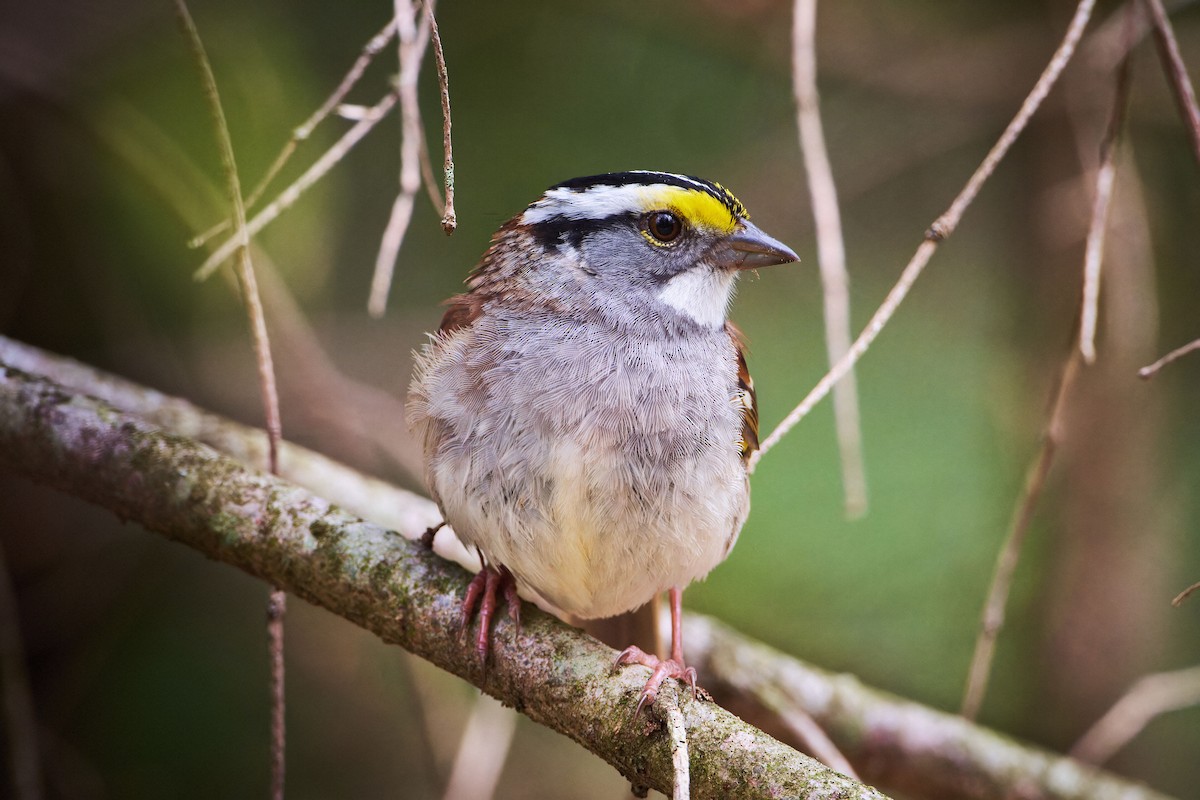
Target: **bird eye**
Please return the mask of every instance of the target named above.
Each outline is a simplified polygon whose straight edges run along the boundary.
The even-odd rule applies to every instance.
[[[675,214],[663,211],[650,213],[646,220],[646,228],[649,234],[660,243],[671,243],[680,236],[683,226],[681,221]]]

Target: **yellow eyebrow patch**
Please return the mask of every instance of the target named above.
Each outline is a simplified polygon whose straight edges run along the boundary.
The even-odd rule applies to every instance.
[[[707,192],[674,186],[660,186],[648,193],[644,200],[646,204],[644,211],[660,210],[670,210],[695,227],[708,229],[723,234],[731,234],[736,226],[737,218],[728,205]],[[744,208],[735,199],[730,196],[736,208]]]

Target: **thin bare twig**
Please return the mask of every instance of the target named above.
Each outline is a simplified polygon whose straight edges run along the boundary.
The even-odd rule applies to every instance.
[[[1094,363],[1096,356],[1095,341],[1101,273],[1108,214],[1111,203],[1116,167],[1115,155],[1128,104],[1132,68],[1131,47],[1127,46],[1119,67],[1111,113],[1100,147],[1100,162],[1097,170],[1092,210],[1085,246],[1083,292],[1079,341],[1080,351],[1086,364]],[[1126,9],[1124,32],[1127,42],[1131,42],[1135,33],[1136,7],[1131,5]]]
[[[269,445],[269,471],[278,475],[278,443],[282,436],[277,389],[269,339],[249,249],[251,233],[247,221],[231,139],[211,66],[194,23],[184,0],[176,0],[176,8],[198,66],[217,135],[230,201],[233,207],[236,227],[231,241],[238,258],[237,273],[250,323],[257,363]]]
[[[387,44],[395,34],[395,20],[391,18],[383,28],[369,40],[350,69],[334,91],[307,120],[295,129],[263,177],[245,200],[246,207],[253,207],[302,142],[307,140],[315,128],[338,106],[360,78],[373,59]],[[227,218],[203,233],[196,236],[188,244],[190,248],[201,247],[214,236],[229,229],[232,220]]]
[[[356,124],[352,127],[311,166],[273,201],[249,220],[246,227],[247,237],[253,237],[274,220],[285,210],[296,202],[303,193],[326,174],[333,167],[390,111],[397,101],[397,92],[392,90],[371,107]],[[195,272],[194,278],[201,281],[206,279],[235,252],[238,242],[236,236],[222,243]]]
[[[394,202],[391,214],[383,235],[375,265],[368,303],[368,312],[375,317],[381,317],[385,311],[397,257],[411,219],[415,196],[421,183],[419,157],[422,127],[417,91],[417,83],[420,64],[430,37],[430,28],[428,24],[422,26],[419,35],[416,23],[416,7],[411,0],[395,0],[394,6],[397,25],[400,69],[397,87],[401,109],[400,191]]]
[[[426,189],[426,193],[436,213],[440,215],[444,214],[445,203],[437,188],[429,153],[427,140],[423,129],[420,143],[419,158],[421,174],[421,184]]]
[[[1200,162],[1200,115],[1195,92],[1180,53],[1179,47],[1167,14],[1160,0],[1143,0],[1149,11],[1153,22],[1156,44],[1164,69],[1176,98],[1180,113],[1187,127],[1195,158]]]
[[[1156,673],[1142,677],[1079,740],[1068,754],[1081,761],[1099,765],[1104,763],[1140,733],[1150,721],[1164,713],[1200,704],[1200,666],[1170,672]]]
[[[286,755],[285,694],[284,621],[286,614],[286,592],[278,588],[272,588],[268,598],[266,619],[268,644],[271,745],[270,749],[271,767],[271,797],[275,800],[281,800],[284,796]]]
[[[434,54],[443,119],[443,142],[444,160],[443,164],[444,186],[444,205],[441,223],[445,233],[450,236],[458,226],[454,201],[455,177],[452,148],[451,127],[451,112],[446,63],[438,26],[433,11],[431,0],[424,0],[424,6],[429,25]]]
[[[268,439],[268,464],[271,474],[278,475],[278,452],[282,434],[277,387],[268,334],[249,249],[250,237],[232,143],[212,68],[197,29],[184,0],[176,0],[176,9],[200,73],[205,96],[212,116],[230,200],[234,210],[237,274],[250,324],[258,368]],[[282,620],[286,599],[282,590],[273,589],[270,596],[268,630],[270,641],[271,673],[271,796],[277,800],[282,800],[284,792],[285,757],[283,638]]]
[[[1095,0],[1081,0],[1075,11],[1064,38],[1015,116],[951,205],[932,225],[896,283],[845,356],[834,365],[810,392],[766,438],[750,460],[749,467],[752,472],[760,459],[828,393],[834,384],[846,374],[866,351],[888,322],[942,241],[953,233],[964,213],[1050,91],[1072,56],[1094,8]]]
[[[834,366],[849,350],[851,341],[850,306],[845,251],[837,193],[823,132],[816,78],[816,54],[815,49],[817,0],[796,0],[794,11],[793,46],[793,85],[797,107],[797,125],[813,212],[824,301],[826,342],[830,367]],[[860,518],[867,510],[867,493],[862,450],[862,439],[857,388],[852,369],[834,387],[834,409],[842,472],[846,513],[849,518]]]
[[[0,690],[2,694],[3,727],[7,740],[7,759],[10,775],[8,788],[15,800],[41,800],[43,793],[38,738],[38,724],[30,688],[15,596],[3,548],[0,548]]]
[[[803,746],[804,749],[830,768],[856,780],[861,780],[849,761],[827,734],[808,713],[801,709],[798,704],[790,703],[783,707],[777,707],[773,709],[781,721]]]
[[[1188,587],[1178,594],[1172,601],[1172,607],[1180,607],[1184,601],[1194,593],[1200,589],[1200,582],[1197,582]]]
[[[1200,349],[1200,339],[1196,339],[1168,353],[1152,364],[1142,368],[1138,372],[1138,376],[1143,379],[1149,379],[1153,377],[1163,368],[1169,364],[1190,353]]]
[[[660,694],[661,707],[655,706],[655,710],[666,725],[668,735],[674,778],[672,789],[672,800],[690,800],[691,795],[690,782],[690,765],[686,723],[679,706],[678,694],[675,686],[668,686],[666,691]]]
[[[476,699],[460,741],[443,800],[473,800],[493,797],[507,757],[516,728],[517,713],[486,694]]]
[[[1042,439],[1042,446],[1028,469],[1023,490],[1014,509],[1006,538],[997,559],[982,617],[960,711],[963,717],[974,721],[985,695],[999,632],[1003,626],[1008,595],[1020,552],[1063,432],[1065,401],[1078,373],[1081,356],[1079,349],[1073,346],[1061,372]]]

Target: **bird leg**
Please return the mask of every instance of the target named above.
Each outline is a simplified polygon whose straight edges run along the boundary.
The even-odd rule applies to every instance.
[[[663,660],[652,654],[648,654],[636,646],[627,647],[618,657],[616,665],[640,664],[650,668],[652,672],[641,693],[634,715],[636,717],[644,706],[652,705],[664,680],[669,677],[687,681],[695,698],[697,691],[697,674],[695,669],[684,665],[682,646],[682,607],[681,603],[682,589],[678,587],[672,587],[669,592],[670,598],[672,636],[671,638],[671,659]]]
[[[518,636],[520,632],[520,602],[514,577],[506,567],[494,567],[485,563],[483,569],[471,580],[464,598],[461,616],[462,631],[464,636],[478,607],[479,627],[476,637],[475,650],[480,664],[485,667],[490,650],[490,637],[491,621],[500,601],[497,593],[502,593]]]
[[[435,525],[428,528],[424,531],[419,540],[422,546],[429,550],[433,550],[435,536],[439,530],[447,524],[444,519]]]

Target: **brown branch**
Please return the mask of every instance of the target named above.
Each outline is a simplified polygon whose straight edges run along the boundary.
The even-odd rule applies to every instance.
[[[1150,13],[1154,28],[1155,40],[1162,64],[1176,99],[1181,116],[1187,128],[1195,157],[1200,163],[1200,109],[1197,104],[1196,95],[1183,60],[1170,22],[1161,0],[1143,0]]]
[[[349,130],[298,178],[278,195],[275,200],[252,217],[247,224],[247,235],[253,237],[297,201],[304,192],[319,180],[349,152],[393,107],[397,100],[397,92],[392,90],[371,107]],[[222,243],[195,272],[195,280],[205,280],[222,264],[233,255],[238,245],[236,235]]]
[[[445,196],[441,224],[446,235],[452,235],[458,225],[454,202],[455,178],[451,132],[452,125],[447,68],[439,29],[433,11],[431,0],[422,0],[428,21],[435,61],[443,119],[443,151],[444,155],[443,168]]]
[[[1200,582],[1197,582],[1188,587],[1175,596],[1171,602],[1173,607],[1179,608],[1191,595],[1200,590]]]
[[[1095,0],[1081,0],[1059,46],[1015,116],[950,206],[930,227],[921,243],[893,287],[845,356],[836,363],[809,393],[764,440],[749,462],[751,472],[760,459],[825,396],[836,383],[844,377],[870,346],[889,321],[942,241],[952,235],[969,205],[1024,129],[1055,83],[1072,56],[1093,11]]]
[[[664,732],[643,719],[637,729],[654,728],[648,742],[630,728],[629,714],[645,675],[608,671],[613,651],[532,611],[520,641],[513,642],[505,621],[498,627],[496,663],[485,680],[475,672],[473,653],[458,641],[456,611],[466,576],[456,568],[374,525],[356,520],[301,489],[241,467],[192,441],[197,436],[248,461],[262,463],[262,432],[220,419],[187,403],[0,336],[0,466],[61,487],[265,579],[277,579],[299,594],[467,679],[511,705],[573,737],[637,781],[652,771],[669,787],[670,757]],[[964,720],[865,687],[850,676],[825,673],[750,640],[699,614],[685,617],[690,654],[708,687],[761,698],[780,697],[813,718],[868,780],[928,788],[927,797],[1002,798],[1015,786],[1033,786],[1029,797],[1161,800],[1161,795],[1010,740]],[[418,537],[439,515],[432,501],[388,486],[285,441],[281,449],[281,470],[339,505],[383,522],[406,536]],[[776,780],[778,759],[792,765],[790,752],[747,725],[727,726],[728,714],[685,696],[682,708],[691,738],[694,797],[715,796],[711,783],[720,776]],[[732,741],[766,748],[759,764]],[[142,414],[117,414],[94,396]],[[74,392],[31,376],[47,372]],[[167,435],[148,427],[143,415],[171,431]],[[754,796],[748,785],[729,797]]]
[[[1106,714],[1097,721],[1071,749],[1072,757],[1090,763],[1103,764],[1134,738],[1155,718],[1162,714],[1200,704],[1200,667],[1192,667],[1171,672],[1156,673],[1142,677],[1113,706]]]
[[[333,92],[312,115],[296,128],[259,182],[246,198],[245,205],[250,208],[256,204],[270,184],[290,159],[300,144],[308,139],[316,127],[338,106],[360,78],[369,64],[395,34],[395,20],[391,18],[383,28],[369,40],[350,69]],[[214,236],[229,229],[232,220],[228,218],[189,241],[189,247],[196,248],[201,247]]]
[[[1138,376],[1143,379],[1149,379],[1153,377],[1163,368],[1171,363],[1188,354],[1195,351],[1200,350],[1200,338],[1173,350],[1162,357],[1152,364],[1142,368],[1138,372]]]
[[[377,254],[367,307],[371,316],[380,317],[384,314],[398,254],[411,220],[416,194],[420,187],[420,153],[423,131],[417,92],[417,84],[420,65],[430,38],[431,29],[428,23],[418,28],[416,24],[416,6],[412,0],[394,0],[398,37],[399,76],[397,86],[400,104],[401,126],[399,192],[395,200]]]
[[[1096,356],[1095,342],[1101,273],[1109,210],[1115,181],[1117,144],[1123,127],[1127,109],[1132,70],[1131,48],[1126,46],[1126,55],[1122,60],[1118,69],[1112,109],[1100,147],[1100,162],[1096,172],[1095,187],[1090,221],[1085,245],[1083,295],[1079,336],[1079,346],[1082,357],[1087,364],[1094,363]],[[1127,42],[1132,41],[1135,31],[1135,8],[1131,6],[1126,10],[1124,31]]]
[[[997,639],[1004,623],[1005,611],[1013,577],[1024,541],[1056,452],[1062,438],[1065,402],[1080,367],[1081,353],[1077,347],[1072,347],[1060,375],[1043,434],[1041,447],[1028,469],[1023,490],[1014,509],[1005,541],[998,555],[981,619],[960,712],[964,718],[972,720],[976,717],[986,692]]]
[[[718,701],[738,704],[749,712],[768,707],[783,696],[810,715],[857,768],[862,778],[906,795],[931,800],[1009,800],[1016,797],[1041,800],[1168,800],[1165,796],[1069,758],[1047,752],[973,724],[959,716],[938,711],[863,685],[854,676],[823,671],[746,637],[711,618],[690,613],[684,624],[690,659]]]
[[[3,729],[7,740],[7,762],[10,778],[6,782],[14,800],[39,800],[44,796],[42,782],[38,738],[38,723],[29,682],[16,599],[4,551],[0,547],[0,700],[2,704]]]
[[[644,669],[613,670],[615,651],[529,606],[519,634],[506,619],[497,624],[493,644],[494,660],[485,673],[478,669],[471,646],[459,637],[458,609],[468,576],[464,571],[402,537],[360,519],[294,485],[244,467],[191,440],[158,430],[141,419],[13,368],[0,366],[0,467],[78,496],[325,608],[467,680],[533,719],[569,736],[610,763],[634,783],[670,793],[673,779],[669,741],[662,723],[646,714],[630,718],[646,676]],[[884,798],[878,791],[838,775],[710,703],[682,695],[680,707],[689,734],[693,798]]]
[[[197,28],[184,0],[176,0],[177,13],[193,53],[213,121],[229,197],[233,208],[235,225],[234,238],[237,242],[237,276],[250,326],[256,358],[268,440],[268,467],[272,475],[279,475],[278,450],[282,432],[278,393],[270,343],[250,252],[250,238],[247,232],[246,212],[231,138],[213,72]],[[271,796],[276,800],[283,800],[284,793],[286,744],[285,709],[285,673],[283,647],[286,594],[277,588],[273,588],[268,599],[268,630],[270,669]]]
[[[837,193],[822,126],[816,77],[816,0],[796,0],[793,15],[793,85],[797,108],[797,125],[813,213],[823,294],[827,354],[831,368],[848,352],[851,342],[849,280]],[[867,512],[867,490],[863,460],[861,427],[856,379],[852,369],[834,387],[834,413],[842,470],[846,515],[853,520]]]

